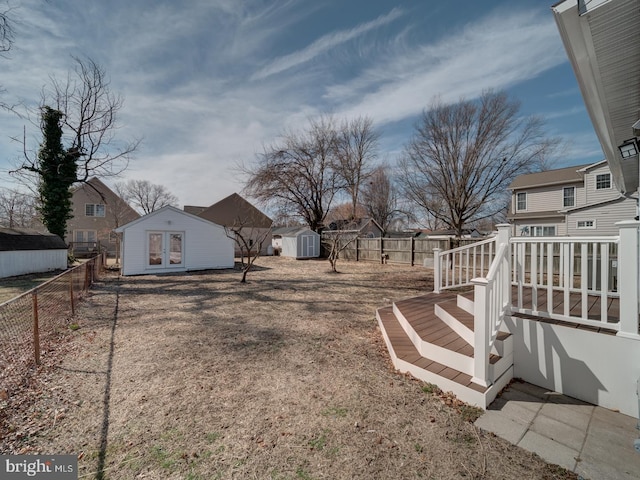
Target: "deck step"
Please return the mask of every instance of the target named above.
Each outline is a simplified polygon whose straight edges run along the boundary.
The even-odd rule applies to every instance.
[[[435,305],[435,315],[444,322],[466,341],[468,344],[473,345],[474,339],[474,315],[457,305],[459,296],[454,300],[450,300],[439,303]]]
[[[395,368],[408,373],[421,380],[438,385],[442,390],[451,391],[462,400],[485,409],[499,392],[513,377],[512,354],[505,358],[495,355],[490,356],[490,369],[496,381],[488,388],[472,382],[473,364],[473,348],[451,328],[435,315],[435,299],[422,299],[411,302],[404,301],[405,307],[421,304],[427,308],[421,310],[404,308],[404,313],[396,314],[402,310],[402,302],[377,310],[377,319]],[[509,334],[500,334],[501,342],[510,338]]]

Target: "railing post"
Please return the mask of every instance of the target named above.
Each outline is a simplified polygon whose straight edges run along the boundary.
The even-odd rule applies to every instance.
[[[433,248],[434,262],[433,266],[434,276],[434,293],[439,294],[441,287],[441,275],[440,252],[443,250],[440,248]]]
[[[505,261],[506,262],[503,266],[503,273],[501,277],[503,278],[502,285],[499,286],[502,290],[502,297],[506,303],[507,313],[510,315],[512,303],[512,291],[510,278],[511,276],[511,263],[512,259],[511,244],[510,240],[511,236],[511,224],[498,224],[496,226],[498,231],[497,240],[497,248],[503,243],[507,245],[508,251]]]
[[[471,280],[474,286],[474,368],[472,381],[482,386],[487,387],[492,384],[489,380],[489,327],[490,323],[488,318],[489,312],[489,307],[486,294],[489,282],[486,278],[476,278]]]
[[[617,335],[638,338],[638,319],[639,310],[638,306],[639,288],[639,242],[638,238],[640,223],[639,221],[624,221],[615,223],[619,227],[620,241],[618,251],[618,288],[620,299],[620,329]]]

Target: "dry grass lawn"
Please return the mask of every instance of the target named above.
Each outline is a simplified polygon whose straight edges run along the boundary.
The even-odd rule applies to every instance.
[[[139,479],[454,479],[575,478],[561,469],[545,464],[541,459],[477,428],[468,419],[475,410],[452,403],[420,382],[394,372],[375,319],[375,309],[391,300],[428,292],[432,282],[430,270],[418,267],[338,262],[339,274],[330,273],[328,261],[296,261],[278,257],[258,258],[257,270],[249,273],[248,284],[239,284],[239,271],[215,271],[170,275],[120,278],[111,274],[98,283],[78,310],[79,330],[70,332],[56,350],[45,355],[45,362],[28,385],[0,400],[0,451],[18,453],[79,454],[80,478]]]

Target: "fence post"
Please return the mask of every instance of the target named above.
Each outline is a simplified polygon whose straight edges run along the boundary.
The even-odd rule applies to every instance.
[[[489,283],[486,278],[476,278],[471,280],[474,286],[474,368],[472,381],[482,386],[487,387],[492,383],[489,380],[489,327],[490,323],[488,318],[489,312],[489,306],[487,302],[486,294]]]
[[[619,229],[619,234],[620,242],[618,252],[618,285],[620,308],[620,327],[619,336],[634,338],[638,339],[638,316],[639,310],[638,305],[639,283],[638,279],[639,273],[639,258],[638,254],[639,244],[638,238],[640,222],[636,221],[622,221],[615,224]],[[608,268],[608,266],[603,266],[603,268]]]
[[[443,250],[439,248],[434,248],[433,251],[434,259],[434,263],[433,267],[434,271],[434,293],[440,293],[441,285],[441,273],[440,252]]]
[[[70,295],[71,315],[75,315],[74,295],[73,280],[73,276],[74,272],[72,269],[69,273],[69,291]]]
[[[412,266],[413,268],[415,261],[415,246],[414,237],[410,237],[410,266]]]
[[[37,294],[37,290],[32,293],[33,315],[33,324],[34,346],[34,355],[36,364],[40,365],[41,361],[40,356],[39,329],[38,307]]]
[[[355,261],[358,262],[359,260],[359,244],[360,238],[358,237],[356,237],[355,246]]]

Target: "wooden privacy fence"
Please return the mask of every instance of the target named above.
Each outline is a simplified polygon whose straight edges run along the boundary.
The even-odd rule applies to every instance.
[[[370,261],[417,265],[433,266],[433,249],[438,248],[446,250],[454,247],[453,241],[448,239],[440,240],[417,238],[358,238],[341,252],[341,258],[356,261]],[[457,247],[477,242],[483,239],[461,239],[455,241]]]
[[[41,353],[51,349],[60,333],[69,327],[77,302],[84,296],[103,268],[103,256],[99,255],[81,264],[14,298],[0,305],[0,395],[23,382],[31,366],[40,364]]]

